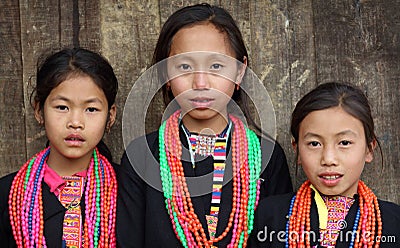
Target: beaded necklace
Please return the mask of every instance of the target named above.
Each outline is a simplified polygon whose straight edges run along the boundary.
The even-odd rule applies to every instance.
[[[9,207],[10,221],[14,237],[16,241],[17,247],[47,247],[44,235],[43,203],[42,198],[42,185],[44,174],[44,164],[50,152],[50,148],[46,148],[27,161],[18,172],[13,180],[9,196]],[[110,163],[104,156],[100,154],[96,148],[93,153],[88,170],[85,189],[85,220],[83,234],[83,247],[116,247],[115,226],[117,185],[115,173]]]
[[[181,160],[182,152],[182,146],[179,136],[179,121],[180,111],[177,111],[162,124],[159,130],[159,140],[160,172],[166,207],[175,233],[177,237],[185,247],[210,247],[215,243],[223,239],[232,230],[232,237],[228,247],[245,247],[249,235],[253,227],[254,215],[254,211],[258,203],[260,182],[259,177],[261,170],[261,154],[260,143],[255,133],[244,126],[242,122],[237,118],[231,115],[229,116],[234,125],[232,137],[232,160],[233,182],[233,190],[232,209],[229,218],[228,224],[224,231],[220,236],[208,240],[206,234],[198,217],[195,212],[187,185]]]
[[[359,179],[358,185],[359,205],[352,231],[352,239],[350,242],[350,248],[367,247],[379,247],[380,240],[375,237],[381,237],[382,233],[382,223],[378,200],[374,193]],[[310,213],[312,193],[310,187],[311,183],[307,180],[300,188],[297,193],[292,199],[289,209],[288,220],[286,226],[286,247],[311,247],[310,242],[310,229]]]

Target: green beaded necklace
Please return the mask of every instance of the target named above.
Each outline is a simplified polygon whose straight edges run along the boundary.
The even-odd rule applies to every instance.
[[[252,230],[254,219],[254,212],[258,202],[259,196],[261,165],[261,155],[260,142],[256,134],[251,130],[244,126],[242,122],[234,116],[229,116],[234,124],[234,130],[232,136],[232,152],[233,186],[234,194],[231,214],[228,225],[223,233],[215,239],[207,240],[205,233],[197,216],[194,212],[183,171],[181,160],[182,151],[179,136],[179,119],[180,111],[176,111],[168,120],[164,121],[159,130],[159,140],[160,172],[165,201],[166,208],[169,215],[175,232],[184,247],[194,247],[201,246],[210,247],[212,244],[221,240],[232,230],[232,238],[230,243],[235,247],[242,247],[246,244],[248,236]]]

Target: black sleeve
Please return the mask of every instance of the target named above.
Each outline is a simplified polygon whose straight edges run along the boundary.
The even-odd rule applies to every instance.
[[[267,248],[271,247],[276,248],[285,247],[284,235],[286,230],[287,216],[289,210],[290,202],[292,198],[295,193],[293,192],[287,194],[271,196],[260,200],[258,207],[254,215],[254,223],[252,232],[249,236],[248,243],[248,247]]]
[[[14,177],[15,177],[16,173],[14,173],[6,176],[0,179],[0,246],[3,247],[16,247],[16,244],[13,236],[10,222],[8,202],[9,194],[12,182]]]
[[[263,153],[262,160],[264,170],[261,175],[261,178],[265,180],[261,184],[260,193],[260,197],[268,196],[293,192],[293,188],[289,170],[285,154],[280,144],[276,141],[267,140],[263,140],[261,145]]]
[[[121,161],[120,169],[116,170],[118,183],[117,215],[116,224],[117,243],[118,247],[144,247],[145,228],[144,230],[145,223],[144,219],[145,213],[145,194],[144,183],[143,181],[134,170],[125,151]]]
[[[123,154],[119,168],[116,171],[118,183],[117,216],[116,224],[117,242],[118,247],[145,247],[146,224],[145,220],[146,216],[146,209],[150,206],[146,206],[148,190],[148,184],[152,185],[156,185],[152,180],[156,180],[160,188],[161,184],[159,173],[159,167],[158,163],[153,155],[158,143],[158,131],[145,136],[139,137],[130,143]]]
[[[400,220],[400,206],[394,203],[386,201],[379,200],[379,206],[381,214],[382,222],[382,234],[380,247],[399,247],[400,239],[400,230],[399,226]]]

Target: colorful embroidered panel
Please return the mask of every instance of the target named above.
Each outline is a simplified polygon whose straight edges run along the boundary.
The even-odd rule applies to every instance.
[[[221,200],[221,195],[224,173],[225,169],[226,151],[226,145],[227,137],[226,133],[219,135],[204,135],[190,134],[189,140],[194,154],[198,154],[202,156],[213,156],[214,162],[213,180],[212,191],[212,197],[211,204],[210,215],[206,215],[207,222],[209,234],[211,239],[215,238],[218,221],[218,217]]]
[[[58,197],[63,206],[67,209],[64,217],[63,228],[63,247],[73,248],[77,248],[81,247],[82,243],[82,219],[80,203],[81,198],[84,187],[84,177],[74,176],[64,177],[62,178],[66,181],[66,185],[60,193]]]
[[[354,202],[353,198],[342,196],[336,196],[332,197],[322,196],[323,200],[324,200],[328,210],[328,221],[326,229],[320,229],[321,243],[320,241],[321,246],[329,248],[335,248],[337,239],[340,233],[340,230],[346,227],[348,223],[345,223],[345,218],[351,206]]]

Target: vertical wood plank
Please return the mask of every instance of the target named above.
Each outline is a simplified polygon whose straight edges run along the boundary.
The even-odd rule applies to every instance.
[[[250,15],[251,17],[250,8],[250,2],[248,1],[236,0],[238,1],[227,0],[223,0],[218,4],[215,5],[220,6],[226,9],[231,15],[235,21],[239,28],[241,32],[247,49],[249,54],[250,60],[250,67],[252,64],[252,56],[251,51],[252,53],[251,44],[251,24]]]
[[[399,188],[400,180],[398,167],[399,159],[399,130],[398,126],[399,114],[399,94],[398,86],[400,63],[397,58],[400,50],[398,39],[398,34],[400,30],[398,12],[400,3],[393,1],[331,1],[313,1],[314,26],[317,72],[317,82],[324,82],[332,80],[346,81],[361,87],[369,97],[375,119],[377,136],[382,140],[382,148],[384,152],[385,167],[382,173],[379,152],[375,153],[377,159],[370,165],[366,165],[363,175],[363,179],[376,193],[380,198],[399,202]],[[375,180],[378,176],[382,180]]]
[[[276,139],[283,147],[287,155],[292,154],[290,147],[290,136],[288,130],[288,125],[290,121],[290,115],[292,108],[292,102],[290,96],[292,88],[291,75],[292,74],[291,67],[291,59],[290,54],[293,32],[291,29],[291,21],[289,18],[289,7],[287,1],[283,0],[275,0],[271,1],[258,1],[250,3],[251,41],[252,67],[254,72],[259,76],[270,96],[275,110],[276,126]],[[303,61],[295,62],[300,64],[299,68],[304,68]],[[291,166],[290,167],[293,176],[295,167]],[[263,118],[273,118],[271,115]],[[290,165],[290,155],[288,157]]]
[[[154,48],[159,31],[159,25],[160,21],[158,1],[124,1],[112,2],[104,0],[100,1],[101,31],[101,42],[102,52],[110,61],[114,68],[119,81],[119,92],[117,98],[117,120],[107,141],[111,141],[113,145],[111,148],[115,158],[114,160],[118,163],[124,149],[121,131],[121,120],[125,101],[135,82],[139,77],[150,65]],[[154,122],[153,126],[158,125],[158,120],[152,119]],[[138,123],[138,125],[143,125],[143,123]]]
[[[209,0],[205,1],[193,0],[173,0],[169,1],[165,0],[160,0],[159,2],[160,16],[160,28],[171,14],[180,8],[187,6],[205,2],[210,4],[219,6],[220,4],[218,0]]]
[[[29,96],[33,90],[33,87],[36,83],[35,79],[37,67],[37,61],[39,57],[49,54],[68,44],[64,44],[66,38],[61,33],[70,33],[71,28],[61,26],[62,21],[62,11],[72,11],[72,8],[62,9],[58,1],[47,0],[38,2],[34,1],[20,1],[21,34],[23,75],[23,81],[25,116],[27,149],[26,154],[29,157],[45,147],[46,139],[44,129],[40,127],[34,118],[33,111],[30,104]],[[64,18],[69,15],[63,14]]]
[[[259,76],[271,96],[276,111],[277,139],[282,145],[288,157],[292,174],[294,174],[294,154],[291,149],[289,127],[291,113],[296,102],[307,92],[318,84],[332,80],[346,81],[361,87],[369,97],[376,125],[376,131],[384,153],[384,169],[382,173],[379,153],[372,165],[367,165],[363,178],[381,198],[400,203],[400,175],[399,164],[400,130],[398,126],[400,119],[400,92],[398,88],[400,77],[400,37],[400,4],[397,0],[380,1],[358,0],[354,1],[270,0],[251,1],[231,0],[210,0],[209,3],[219,5],[227,9],[238,23],[249,51],[252,70]],[[113,66],[120,83],[120,89],[117,97],[118,119],[110,134],[105,138],[117,162],[123,151],[121,120],[125,100],[135,81],[148,69],[161,26],[169,16],[180,7],[202,2],[193,0],[111,1],[98,1],[22,0],[18,2],[6,0],[0,3],[4,14],[0,16],[0,31],[3,51],[0,55],[3,66],[0,70],[0,98],[3,104],[0,113],[0,176],[17,169],[26,159],[44,147],[46,140],[44,130],[38,127],[28,99],[35,81],[37,58],[44,53],[49,54],[58,49],[70,46],[77,40],[80,46],[101,52]],[[157,128],[164,107],[158,95],[151,106],[146,124],[150,130]],[[297,187],[304,179],[304,175],[300,171],[295,181]]]
[[[74,6],[74,1],[58,1],[54,0],[34,1],[24,1],[20,1],[21,39],[21,49],[23,69],[22,72],[22,81],[24,96],[24,102],[26,138],[27,145],[26,154],[28,158],[45,146],[47,140],[44,129],[38,125],[33,115],[29,97],[33,90],[33,86],[36,84],[35,80],[38,61],[42,60],[46,56],[65,47],[72,47],[74,43],[73,39],[80,39],[73,31],[73,14],[74,8],[82,8],[77,10],[82,14],[82,20],[86,20],[84,14],[90,12],[88,21],[84,25],[80,25],[78,20],[79,29],[84,28],[78,32],[84,39],[88,39],[88,42],[80,42],[86,47],[93,50],[98,50],[99,28],[99,21],[90,15],[95,15],[100,11],[95,11],[98,5],[82,5]]]
[[[95,51],[99,52],[101,49],[101,20],[100,1],[81,1],[75,0],[78,1],[78,5],[79,23],[78,21],[79,29],[79,42],[81,47],[89,49]]]
[[[9,0],[0,2],[0,8],[2,13],[0,16],[0,43],[1,50],[0,61],[1,65],[0,70],[0,99],[1,103],[0,114],[0,176],[4,175],[17,170],[26,160],[25,128],[24,105],[24,101],[22,79],[22,73],[20,31],[19,6],[17,1]]]
[[[289,16],[288,30],[289,54],[288,58],[289,76],[288,81],[289,87],[287,93],[291,97],[285,101],[291,101],[287,104],[285,109],[279,110],[287,112],[286,119],[280,121],[285,128],[284,132],[285,138],[283,145],[285,149],[292,175],[294,185],[296,189],[303,183],[306,178],[301,168],[296,166],[297,163],[294,150],[291,146],[291,137],[290,128],[291,114],[296,104],[300,99],[304,95],[316,86],[316,66],[315,55],[313,17],[312,4],[312,0],[302,0],[298,1],[288,1],[288,18]]]

